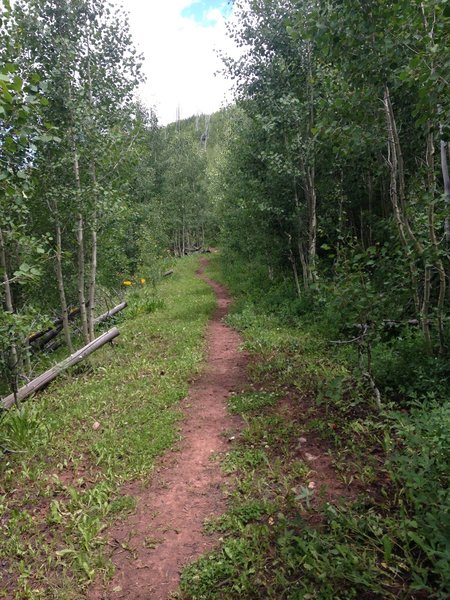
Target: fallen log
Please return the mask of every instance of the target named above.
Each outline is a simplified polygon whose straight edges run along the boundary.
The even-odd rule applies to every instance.
[[[95,325],[104,321],[108,319],[113,316],[127,307],[127,302],[123,302],[118,305],[110,310],[97,317],[93,320]]]
[[[119,335],[120,331],[115,327],[97,338],[64,360],[42,374],[17,391],[16,398],[13,393],[4,398],[0,402],[0,407],[4,409],[9,409],[17,401],[21,401],[40,390],[57,377],[64,370],[79,363],[96,350]]]
[[[32,342],[31,347],[34,353],[47,349],[47,345],[63,331],[62,318],[54,320],[54,327],[44,331],[35,334],[28,339]],[[102,322],[113,316],[122,310],[128,305],[124,302],[99,316],[94,319],[94,325]],[[80,308],[76,308],[69,312],[69,320],[73,320],[80,312]]]
[[[63,328],[62,324],[61,324],[43,333],[37,338],[35,338],[34,342],[30,344],[30,348],[33,353],[41,351],[49,342],[59,335]]]
[[[46,329],[35,333],[28,337],[28,343],[32,343],[38,340],[40,345],[45,345],[45,343],[57,335],[62,329],[63,319],[64,318],[60,317],[53,320],[53,326]],[[69,311],[68,317],[69,321],[74,320],[76,316],[80,313],[80,308],[78,307]],[[41,342],[40,338],[47,335],[51,335],[51,337],[47,337],[45,342]],[[55,332],[56,330],[56,334],[52,335]]]

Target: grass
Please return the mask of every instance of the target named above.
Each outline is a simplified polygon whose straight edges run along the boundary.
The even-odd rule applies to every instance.
[[[246,426],[235,446],[222,460],[222,469],[234,479],[234,491],[230,497],[228,513],[206,524],[207,529],[221,532],[221,542],[218,548],[187,567],[182,574],[180,598],[193,600],[272,599],[313,600],[449,598],[450,592],[448,569],[450,540],[448,466],[450,459],[450,439],[448,433],[448,406],[426,406],[406,415],[387,403],[381,412],[377,409],[370,388],[353,372],[343,353],[331,348],[317,330],[301,322],[287,324],[277,313],[265,310],[252,297],[242,292],[242,277],[233,279],[233,271],[225,276],[220,257],[212,257],[208,275],[223,282],[238,294],[229,322],[240,331],[250,358],[249,370],[250,386],[242,395],[230,397],[230,410],[243,416]]]
[[[173,276],[162,281],[155,298],[154,291],[146,288],[131,294],[129,313],[120,319],[120,336],[113,346],[104,347],[94,354],[90,364],[75,369],[61,377],[35,399],[5,415],[0,426],[0,444],[8,449],[0,465],[0,552],[2,571],[0,598],[73,600],[84,598],[86,586],[99,574],[108,578],[113,568],[106,558],[104,530],[111,522],[133,510],[135,501],[122,493],[121,487],[126,481],[150,478],[156,456],[177,444],[180,413],[177,403],[186,395],[190,380],[200,368],[204,350],[203,337],[207,321],[215,305],[214,295],[208,286],[193,276],[199,262],[195,257],[178,261]]]

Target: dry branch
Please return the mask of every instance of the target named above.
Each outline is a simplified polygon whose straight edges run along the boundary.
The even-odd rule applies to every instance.
[[[33,350],[35,353],[41,350],[52,340],[60,334],[63,329],[63,319],[61,317],[53,321],[53,327],[43,331],[34,334],[28,338],[28,342],[32,344]],[[94,326],[110,318],[122,310],[127,306],[127,302],[122,302],[122,303],[94,319]],[[70,311],[69,316],[69,320],[74,320],[80,313],[80,308],[75,308]]]
[[[16,396],[11,394],[0,401],[0,407],[4,409],[9,409],[16,402],[23,400],[41,389],[57,377],[64,370],[79,363],[96,350],[119,335],[120,331],[115,327],[97,338],[64,360],[42,374],[18,390]]]

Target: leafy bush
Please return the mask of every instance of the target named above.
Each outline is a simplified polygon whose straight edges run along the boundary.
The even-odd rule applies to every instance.
[[[164,301],[156,296],[153,293],[146,290],[140,290],[131,293],[128,297],[128,303],[129,303],[126,314],[128,318],[132,319],[140,315],[152,313],[156,310],[164,307]]]
[[[450,379],[450,362],[442,356],[432,356],[428,351],[422,333],[418,331],[405,331],[403,335],[390,341],[377,343],[373,349],[373,370],[376,381],[383,393],[398,400],[403,399],[410,401],[418,399],[432,398],[443,399],[448,395],[448,383]]]
[[[443,597],[450,593],[450,572],[448,568],[450,561],[450,431],[450,401],[441,406],[435,402],[430,405],[414,409],[409,414],[398,417],[397,430],[404,447],[394,455],[390,464],[391,477],[395,480],[403,493],[400,527],[405,548],[413,555],[419,550],[426,560],[420,569],[414,568],[414,577],[418,589],[425,589],[430,585],[436,586]]]

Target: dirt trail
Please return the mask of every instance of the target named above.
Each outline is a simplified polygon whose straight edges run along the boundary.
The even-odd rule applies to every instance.
[[[202,267],[197,273],[215,290],[218,306],[207,329],[208,350],[205,367],[197,381],[192,385],[189,395],[182,404],[186,417],[182,424],[180,449],[161,460],[149,487],[144,489],[138,484],[131,484],[125,491],[137,498],[137,512],[113,529],[108,537],[113,548],[112,559],[116,568],[116,574],[106,590],[99,583],[91,589],[88,596],[90,600],[126,599],[131,600],[165,600],[178,588],[180,569],[215,546],[216,537],[203,535],[202,527],[206,518],[223,513],[227,507],[224,489],[227,483],[217,462],[209,460],[213,454],[226,451],[231,447],[228,438],[241,428],[241,420],[226,413],[226,399],[230,393],[241,389],[245,380],[245,356],[239,352],[240,336],[222,322],[230,303],[230,297],[225,288],[201,275],[208,262],[202,258]]]

